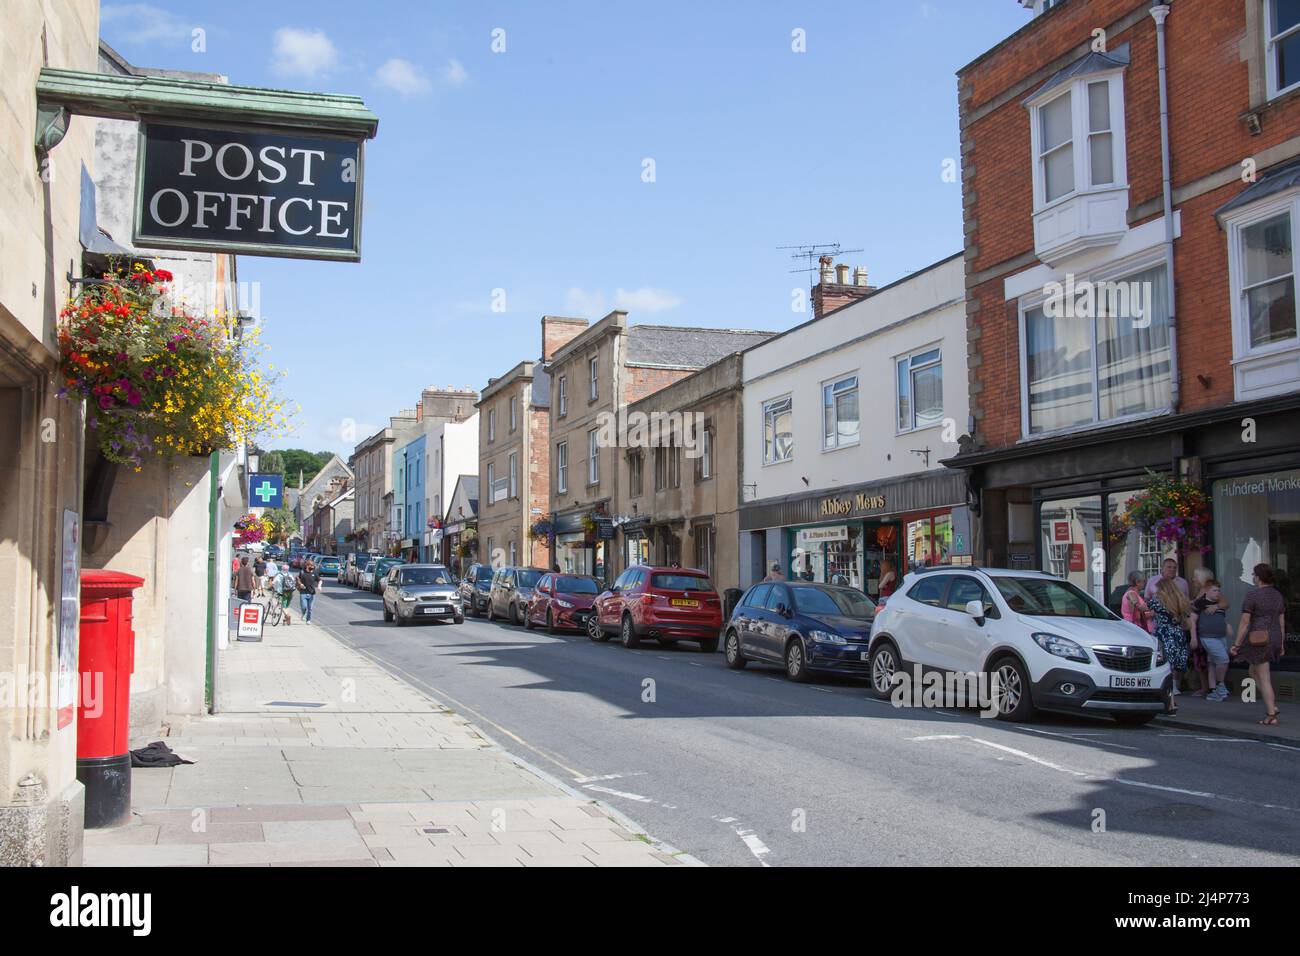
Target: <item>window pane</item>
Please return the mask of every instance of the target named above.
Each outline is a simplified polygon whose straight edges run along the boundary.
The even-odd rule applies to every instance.
[[[1168,407],[1170,399],[1170,353],[1168,333],[1168,288],[1164,266],[1115,282],[1097,284],[1098,296],[1096,303],[1098,347],[1097,360],[1099,415],[1102,420]]]
[[[929,351],[912,356],[910,362],[913,368],[939,360],[941,355],[941,351],[938,347]]]
[[[1094,132],[1110,131],[1109,82],[1097,82],[1089,84],[1088,88],[1089,108],[1089,131]]]
[[[1072,94],[1066,93],[1040,108],[1041,126],[1041,152],[1046,152],[1070,140],[1072,136]]]
[[[1043,165],[1045,181],[1045,199],[1050,202],[1074,191],[1073,145],[1062,148],[1046,157]]]
[[[1252,286],[1267,280],[1289,275],[1293,272],[1292,235],[1290,213],[1284,213],[1278,216],[1244,228],[1241,232],[1241,238],[1244,272],[1244,286]]]
[[[1099,495],[1042,502],[1040,514],[1040,528],[1043,562],[1041,570],[1068,580],[1104,604],[1106,582],[1103,574],[1095,570],[1094,549],[1102,545],[1102,502]]]
[[[1286,30],[1300,22],[1300,0],[1273,0],[1272,36]]]
[[[839,444],[857,441],[859,431],[859,417],[858,392],[855,388],[850,391],[841,393],[836,400],[836,415],[838,430],[837,436]]]
[[[1089,140],[1091,167],[1091,185],[1096,186],[1108,185],[1114,183],[1112,134],[1108,133],[1092,135]]]
[[[1300,34],[1293,34],[1277,44],[1276,48],[1278,85],[1278,89],[1285,89],[1300,81]]]
[[[1250,346],[1253,348],[1296,338],[1296,321],[1294,287],[1294,277],[1289,277],[1273,283],[1256,287],[1247,293],[1246,304],[1249,324]]]
[[[910,429],[913,425],[912,418],[910,392],[910,376],[907,359],[899,361],[897,366],[898,390],[898,426],[900,430]]]
[[[942,365],[934,365],[913,372],[913,383],[915,399],[915,416],[917,428],[937,423],[943,417]]]
[[[835,401],[833,397],[833,386],[827,384],[823,389],[824,444],[828,447],[835,445],[836,421]]]
[[[1029,401],[1029,424],[1031,433],[1051,431],[1093,420],[1090,322],[1076,318],[1049,318],[1040,308],[1026,313],[1026,360]]]

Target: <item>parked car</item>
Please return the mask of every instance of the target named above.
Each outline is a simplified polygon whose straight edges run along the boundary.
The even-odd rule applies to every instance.
[[[699,570],[667,567],[635,566],[624,571],[610,588],[595,599],[587,628],[588,637],[594,641],[604,641],[617,632],[624,647],[636,648],[643,637],[656,638],[661,644],[670,645],[682,639],[698,642],[701,649],[707,652],[716,651],[722,626],[722,602],[707,574]]]
[[[340,562],[337,556],[326,555],[321,557],[317,565],[317,572],[322,577],[331,577],[338,578],[340,570]]]
[[[362,589],[370,591],[374,591],[374,584],[375,572],[378,566],[378,559],[372,559],[367,561],[364,567],[357,575],[357,586]]]
[[[1122,724],[1143,725],[1165,710],[1173,681],[1160,643],[1143,629],[1122,620],[1073,583],[1041,572],[940,566],[911,573],[876,616],[871,633],[870,677],[874,694],[889,698],[895,672],[911,673],[914,666],[951,673],[996,675],[996,716],[1009,721],[1026,721],[1037,709],[1111,716]]]
[[[869,598],[855,588],[802,582],[766,582],[753,585],[738,603],[726,627],[724,644],[727,666],[741,670],[751,661],[781,665],[791,681],[804,682],[815,672],[837,672],[863,677],[868,676],[870,634],[876,608]]]
[[[478,617],[486,613],[488,609],[491,586],[494,575],[492,567],[486,563],[473,563],[468,569],[459,586],[463,606],[466,613]]]
[[[365,552],[352,552],[347,558],[342,567],[341,578],[344,583],[354,587],[359,587],[359,576],[369,561],[376,558],[376,556]]]
[[[533,596],[533,591],[540,578],[547,573],[545,569],[512,566],[499,569],[492,580],[488,600],[487,615],[489,622],[503,617],[513,624],[524,624],[524,609]]]
[[[547,573],[539,580],[525,609],[525,627],[530,630],[535,626],[546,626],[548,633],[554,634],[560,629],[585,631],[587,619],[591,612],[591,607],[600,590],[599,582],[594,577],[557,573]]]
[[[419,620],[451,620],[458,624],[464,623],[464,614],[457,585],[451,573],[445,566],[434,564],[403,564],[391,566],[386,576],[383,592],[383,612],[385,621],[394,621],[400,626]]]
[[[388,573],[392,568],[406,563],[403,559],[394,557],[379,558],[372,579],[371,590],[382,595],[386,582]]]

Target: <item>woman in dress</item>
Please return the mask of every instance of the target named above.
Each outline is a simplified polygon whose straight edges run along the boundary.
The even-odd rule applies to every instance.
[[[1128,577],[1129,585],[1121,600],[1121,609],[1124,620],[1128,621],[1149,632],[1151,628],[1152,612],[1143,595],[1146,586],[1147,578],[1141,571],[1132,571]]]
[[[1253,570],[1254,587],[1244,597],[1236,638],[1229,654],[1250,664],[1250,675],[1254,679],[1266,708],[1266,715],[1257,723],[1267,726],[1277,726],[1279,722],[1275,695],[1271,680],[1270,665],[1281,658],[1284,648],[1285,623],[1284,618],[1285,601],[1281,593],[1275,586],[1274,570],[1268,564],[1257,564]],[[1248,640],[1249,635],[1267,633],[1268,641],[1257,644]]]
[[[1165,578],[1161,581],[1149,602],[1153,616],[1154,634],[1161,644],[1166,659],[1173,673],[1173,685],[1171,695],[1171,715],[1178,711],[1172,699],[1180,694],[1179,687],[1183,674],[1187,670],[1190,650],[1197,646],[1195,617],[1192,613],[1190,601],[1173,580]]]

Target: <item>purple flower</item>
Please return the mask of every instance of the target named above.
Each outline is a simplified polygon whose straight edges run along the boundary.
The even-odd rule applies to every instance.
[[[112,404],[112,399],[107,395],[101,395],[99,399],[99,404],[102,409],[108,409]]]

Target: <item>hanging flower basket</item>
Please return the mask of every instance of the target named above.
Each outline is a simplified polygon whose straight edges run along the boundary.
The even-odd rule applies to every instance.
[[[543,518],[539,518],[533,523],[528,532],[528,537],[532,540],[546,540],[548,543],[553,540],[555,532],[553,523],[549,519]]]
[[[111,460],[140,467],[147,455],[198,455],[232,447],[257,435],[283,432],[287,425],[283,402],[275,399],[252,354],[256,331],[237,341],[233,333],[238,318],[200,316],[169,300],[170,271],[149,270],[137,262],[129,273],[105,273],[103,283],[81,285],[81,292],[61,310],[58,332],[62,393],[87,401],[88,424],[95,429],[102,453]]]
[[[234,524],[234,542],[237,547],[264,541],[272,534],[273,526],[269,519],[250,513],[237,520]]]
[[[598,525],[596,515],[592,512],[583,515],[581,519],[581,525],[584,531],[588,535],[595,535]]]
[[[1208,496],[1194,483],[1148,470],[1143,489],[1126,501],[1125,511],[1110,521],[1109,540],[1113,546],[1125,541],[1134,528],[1144,534],[1153,534],[1161,545],[1174,545],[1182,555],[1194,552],[1208,553],[1211,549],[1208,543],[1211,508]]]

